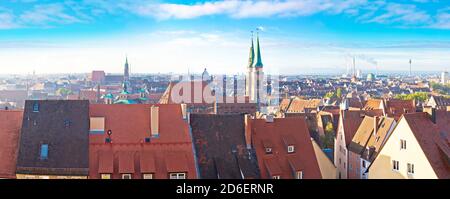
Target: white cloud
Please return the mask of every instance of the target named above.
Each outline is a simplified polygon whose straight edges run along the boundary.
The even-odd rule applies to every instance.
[[[219,1],[199,3],[190,5],[184,4],[173,4],[165,3],[161,4],[147,3],[137,3],[132,6],[127,6],[129,10],[140,15],[151,16],[161,20],[172,19],[190,19],[198,17],[216,15],[227,15],[234,18],[269,17],[275,16],[278,17],[286,17],[305,16],[315,14],[321,12],[326,12],[332,14],[339,14],[347,11],[351,13],[355,12],[354,8],[366,4],[368,0],[343,0],[339,1],[325,0],[306,0],[300,1],[296,0],[276,1],[245,1],[230,0],[226,1]]]
[[[1,12],[0,10],[0,29],[11,29],[18,28],[21,26],[15,22],[14,18],[15,18],[13,14],[6,12]]]
[[[31,10],[27,11],[20,15],[19,20],[26,24],[35,24],[39,25],[52,23],[65,24],[78,23],[83,22],[83,20],[69,14],[67,14],[66,8],[61,4],[49,4],[45,5],[37,5]]]
[[[424,11],[419,10],[415,5],[399,4],[395,3],[391,3],[386,5],[383,9],[384,13],[375,17],[374,15],[372,19],[365,21],[368,22],[373,22],[385,24],[396,23],[401,23],[406,25],[417,24],[426,24],[430,23],[432,19],[430,15]]]

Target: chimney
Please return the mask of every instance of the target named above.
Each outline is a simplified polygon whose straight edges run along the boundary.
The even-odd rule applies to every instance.
[[[373,129],[373,136],[377,136],[376,135],[378,128],[377,129],[378,125],[378,117],[376,116],[374,116],[374,120],[373,118],[374,122],[373,126],[374,124]]]
[[[153,105],[152,107],[151,105],[151,137],[159,137],[159,107]]]
[[[266,115],[266,119],[265,117],[267,123],[273,123],[274,121],[274,116],[272,115]]]
[[[251,120],[251,116],[249,114],[245,114],[244,117],[245,123],[244,121],[245,125],[245,137],[247,149],[251,149],[252,145],[252,141],[251,122],[252,122]]]
[[[436,124],[436,108],[431,108],[431,115],[430,113],[431,117],[431,121],[435,124]]]

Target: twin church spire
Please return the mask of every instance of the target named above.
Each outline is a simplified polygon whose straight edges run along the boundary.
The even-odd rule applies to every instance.
[[[259,34],[257,31],[256,48],[257,49],[254,49],[253,36],[253,30],[252,32],[251,45],[249,55],[248,68],[262,68],[263,66],[261,56],[260,46],[259,41]]]

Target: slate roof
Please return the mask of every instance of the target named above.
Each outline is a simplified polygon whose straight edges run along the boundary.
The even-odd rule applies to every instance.
[[[25,105],[17,163],[17,173],[22,174],[71,175],[79,175],[88,176],[89,160],[89,102],[86,100],[27,100]],[[48,144],[48,159],[41,159],[40,154],[41,144]],[[39,108],[38,112],[34,111],[35,106]]]
[[[260,177],[255,151],[246,149],[244,116],[240,114],[230,115],[219,115],[191,114],[191,120],[192,134],[194,142],[201,179],[240,179],[243,177],[246,179],[255,179]]]

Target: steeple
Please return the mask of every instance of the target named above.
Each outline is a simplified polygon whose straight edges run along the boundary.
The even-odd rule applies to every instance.
[[[127,80],[129,79],[129,66],[127,57],[126,56],[126,61],[124,71],[124,79]]]
[[[254,57],[254,51],[253,36],[253,32],[252,30],[251,45],[249,54],[248,67],[248,68],[252,68],[253,67]]]
[[[256,59],[254,61],[254,65],[252,65],[256,68],[262,68],[263,66],[261,58],[260,46],[259,41],[259,32],[257,32],[257,37],[256,52]]]

